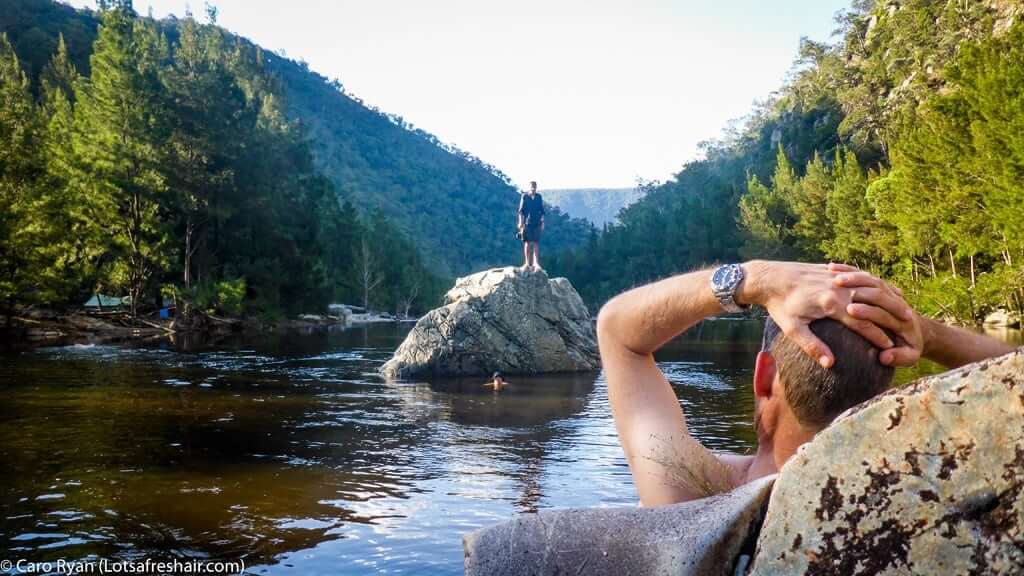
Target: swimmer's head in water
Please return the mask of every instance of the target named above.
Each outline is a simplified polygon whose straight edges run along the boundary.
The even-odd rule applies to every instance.
[[[497,371],[493,373],[492,378],[493,380],[498,381],[503,381],[504,379],[503,374],[499,371]]]

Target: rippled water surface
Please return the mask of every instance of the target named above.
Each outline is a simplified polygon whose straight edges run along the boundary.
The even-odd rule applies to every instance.
[[[60,559],[244,559],[250,574],[462,573],[461,533],[523,513],[554,507],[633,505],[637,499],[613,426],[604,381],[598,374],[518,378],[501,395],[482,388],[480,379],[385,383],[375,374],[409,329],[391,324],[304,336],[241,337],[214,343],[165,341],[131,346],[98,345],[57,347],[0,355],[0,462],[1,549],[6,557],[39,561]],[[658,358],[683,403],[692,431],[712,448],[743,452],[753,447],[752,400],[748,391],[761,325],[751,321],[712,321],[666,347]]]

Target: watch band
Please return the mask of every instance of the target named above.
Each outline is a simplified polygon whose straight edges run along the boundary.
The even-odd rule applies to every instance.
[[[716,269],[711,278],[711,286],[713,293],[718,300],[724,311],[732,313],[741,312],[749,307],[741,306],[736,302],[735,297],[739,287],[745,278],[745,270],[738,264],[727,264]]]

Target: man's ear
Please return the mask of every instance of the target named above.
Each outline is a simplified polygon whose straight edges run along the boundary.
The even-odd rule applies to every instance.
[[[753,388],[755,398],[770,398],[773,394],[772,389],[776,374],[776,363],[774,357],[768,352],[762,351],[757,354],[754,373]]]

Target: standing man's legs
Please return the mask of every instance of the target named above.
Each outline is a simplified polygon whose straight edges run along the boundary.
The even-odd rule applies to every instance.
[[[523,270],[528,270],[531,264],[531,251],[530,242],[524,240],[523,245],[524,263],[522,267]]]
[[[531,243],[532,245],[532,266],[537,270],[541,269],[539,262],[539,241],[535,241]]]

